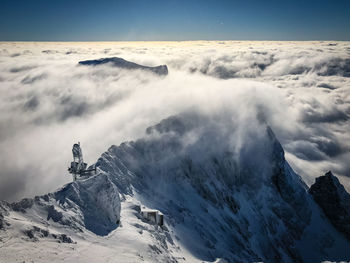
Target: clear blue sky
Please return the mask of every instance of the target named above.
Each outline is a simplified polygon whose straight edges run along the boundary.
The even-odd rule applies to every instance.
[[[0,0],[0,41],[90,41],[137,40],[350,40],[350,0],[270,0],[247,0],[243,1],[233,0],[189,0],[185,1],[167,0],[84,0]]]

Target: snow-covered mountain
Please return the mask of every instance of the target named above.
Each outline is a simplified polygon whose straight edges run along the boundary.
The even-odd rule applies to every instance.
[[[293,171],[284,158],[284,151],[270,128],[263,121],[247,130],[229,123],[224,119],[214,119],[199,113],[185,113],[170,117],[147,129],[144,138],[110,147],[96,162],[98,173],[88,179],[69,183],[56,192],[11,204],[0,202],[0,260],[7,262],[21,262],[29,260],[36,262],[58,261],[73,262],[195,262],[211,261],[234,262],[320,262],[324,260],[350,260],[350,243],[342,233],[338,232],[315,201],[300,177]],[[164,214],[165,225],[160,227],[142,218],[139,212],[140,207],[156,209]]]

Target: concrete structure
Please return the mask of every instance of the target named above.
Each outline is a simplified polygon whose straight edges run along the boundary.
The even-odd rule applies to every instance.
[[[151,222],[160,226],[163,226],[164,224],[164,216],[161,212],[157,210],[147,209],[141,209],[141,212],[140,212],[143,218]]]

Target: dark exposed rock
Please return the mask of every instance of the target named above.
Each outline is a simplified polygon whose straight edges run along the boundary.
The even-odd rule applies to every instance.
[[[39,240],[35,237],[34,232],[35,232],[34,229],[28,229],[30,230],[25,230],[23,231],[26,236],[30,238],[30,239],[34,241],[38,241]]]
[[[310,187],[309,192],[313,197],[317,204],[320,206],[327,217],[337,230],[341,232],[350,240],[350,194],[348,194],[343,186],[335,176],[329,171],[323,176],[318,177],[313,185]]]
[[[30,240],[35,242],[39,241],[39,238],[46,238],[50,237],[55,239],[60,243],[76,243],[70,237],[65,234],[54,234],[49,232],[49,231],[36,226],[34,226],[30,229],[27,229],[22,232],[30,239]]]
[[[228,206],[232,212],[236,214],[240,208],[240,206],[238,202],[231,196],[228,196],[228,195],[224,197],[224,200],[225,202]]]
[[[110,58],[104,58],[93,60],[80,61],[79,64],[81,65],[85,65],[94,66],[109,63],[113,66],[116,67],[133,70],[138,69],[150,71],[156,74],[161,75],[167,75],[168,73],[168,69],[166,65],[162,65],[154,67],[145,66],[137,64],[133,62],[128,61],[118,57],[112,57]]]
[[[47,220],[51,219],[55,222],[57,222],[61,221],[62,217],[63,217],[62,213],[61,213],[56,210],[55,209],[53,205],[52,205],[48,207],[48,213]]]
[[[0,201],[0,229],[4,229],[7,225],[11,225],[7,222],[6,223],[5,216],[9,216],[8,208],[9,210],[9,204],[5,201]]]
[[[59,243],[74,243],[74,242],[70,237],[65,234],[61,234],[57,235],[56,234],[52,234],[52,237],[58,240]]]
[[[34,203],[33,199],[25,198],[18,202],[16,202],[11,204],[11,208],[15,211],[19,212],[23,212],[24,213],[26,209],[30,208],[32,207]]]
[[[0,212],[0,229],[3,229],[5,225],[4,217]]]
[[[42,237],[48,237],[49,233],[49,231],[44,229],[42,229],[36,226],[33,226],[33,230],[41,234],[39,235]]]

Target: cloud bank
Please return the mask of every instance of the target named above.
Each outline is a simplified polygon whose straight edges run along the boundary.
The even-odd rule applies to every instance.
[[[200,111],[214,120],[222,116],[230,116],[244,133],[256,117],[266,121],[272,128],[285,149],[287,159],[295,170],[310,184],[318,176],[331,169],[350,190],[350,163],[350,42],[345,42],[211,42],[154,42],[80,43],[0,43],[0,150],[0,199],[14,200],[51,191],[72,179],[66,171],[70,161],[72,144],[80,140],[87,163],[95,162],[102,152],[112,145],[143,136],[146,128],[169,116],[185,112]],[[150,72],[114,68],[107,64],[96,67],[86,67],[78,65],[78,61],[116,56],[147,66],[168,65],[169,76],[160,77]]]

